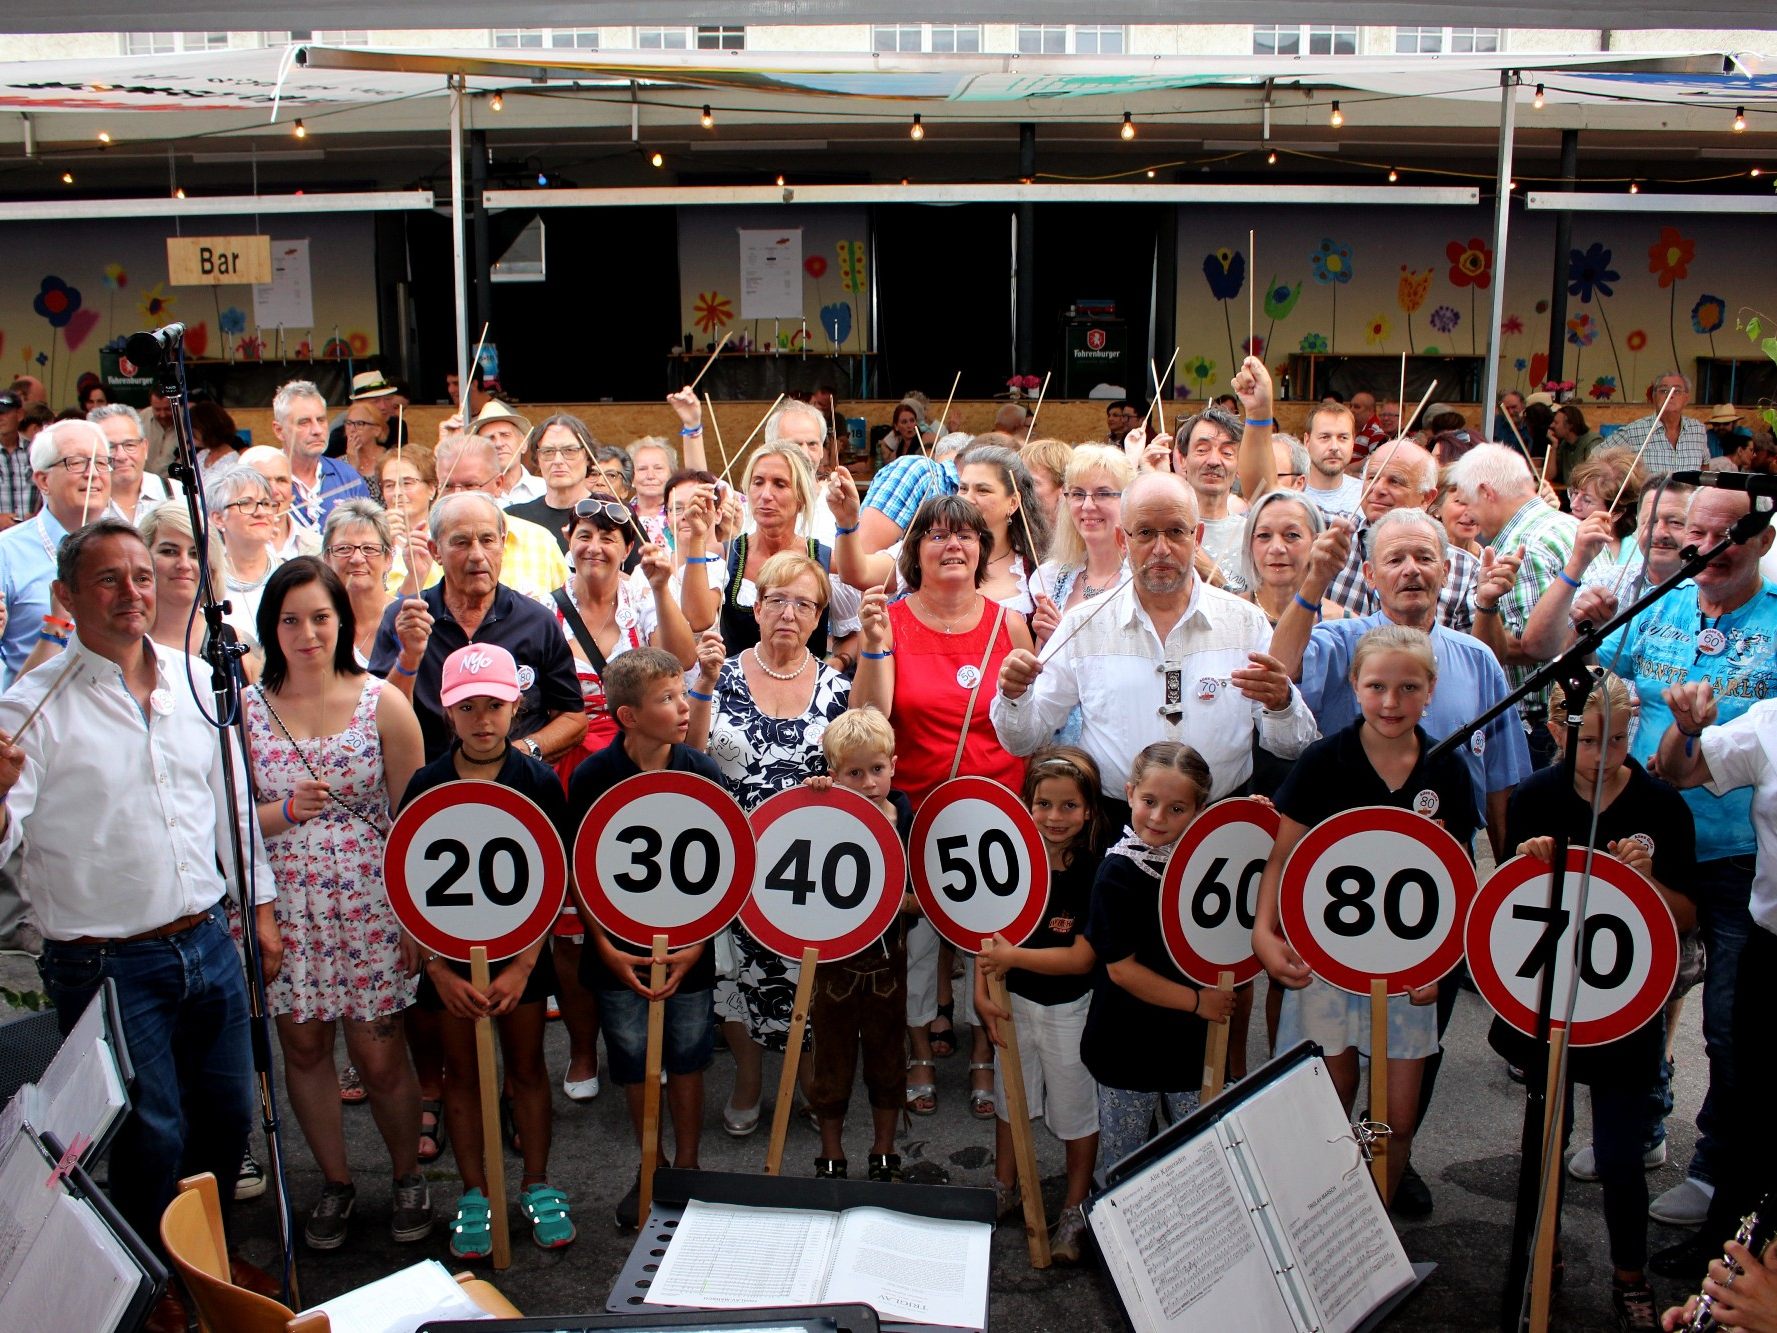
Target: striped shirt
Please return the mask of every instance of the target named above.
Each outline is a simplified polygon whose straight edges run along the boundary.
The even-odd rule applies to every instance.
[[[1679,438],[1675,445],[1671,442],[1663,426],[1656,426],[1658,416],[1650,415],[1625,424],[1611,437],[1610,444],[1621,443],[1632,449],[1639,449],[1643,440],[1647,439],[1647,446],[1642,458],[1643,466],[1650,479],[1673,471],[1700,469],[1709,455],[1707,430],[1702,422],[1692,417],[1681,417]]]
[[[1513,635],[1521,635],[1535,604],[1564,567],[1572,551],[1578,524],[1576,519],[1549,506],[1539,497],[1531,496],[1493,538],[1491,544],[1500,555],[1510,555],[1522,547],[1525,553],[1512,588],[1498,600],[1503,626]],[[1545,689],[1522,699],[1520,710],[1546,709],[1549,692]],[[1507,678],[1516,689],[1536,667],[1507,664]]]

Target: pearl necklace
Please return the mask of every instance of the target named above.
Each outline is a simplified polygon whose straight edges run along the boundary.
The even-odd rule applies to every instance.
[[[771,678],[781,681],[790,681],[799,677],[806,669],[812,658],[812,653],[804,646],[804,655],[795,670],[785,673],[776,671],[766,664],[756,647],[752,650],[756,666]]]

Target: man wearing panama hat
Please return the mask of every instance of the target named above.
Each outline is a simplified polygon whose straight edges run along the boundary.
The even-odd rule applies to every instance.
[[[470,433],[491,440],[495,445],[500,471],[497,479],[498,501],[502,508],[535,500],[545,495],[547,488],[542,479],[524,468],[525,443],[532,430],[532,422],[498,399],[489,399],[471,424]]]
[[[405,423],[398,423],[396,407],[404,399],[399,387],[387,380],[382,370],[369,370],[353,375],[348,404],[362,403],[379,413],[379,421],[386,426],[378,442],[392,449],[397,443],[396,428],[399,424],[402,443],[406,440]],[[348,409],[347,415],[330,431],[326,457],[346,457],[353,442],[347,439],[346,419],[352,415]]]
[[[1709,456],[1711,460],[1732,457],[1750,442],[1751,432],[1743,428],[1741,412],[1732,404],[1716,405],[1704,420],[1707,431]]]

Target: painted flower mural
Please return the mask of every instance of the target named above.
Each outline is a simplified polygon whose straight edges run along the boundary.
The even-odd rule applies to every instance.
[[[1237,361],[1229,303],[1239,296],[1244,287],[1246,276],[1246,258],[1241,252],[1224,246],[1204,257],[1202,270],[1213,296],[1223,307],[1231,363]]]
[[[1591,346],[1598,334],[1598,328],[1589,315],[1583,313],[1567,320],[1567,342],[1581,349]]]
[[[41,279],[39,291],[33,301],[33,308],[37,314],[47,320],[53,329],[59,329],[65,327],[83,302],[79,290],[70,286],[60,276],[50,275]]]
[[[730,323],[733,318],[733,303],[718,291],[700,293],[694,306],[694,322],[705,334],[711,334]]]
[[[1365,326],[1365,340],[1367,344],[1380,347],[1384,344],[1392,332],[1391,322],[1385,314],[1378,312],[1369,319]]]
[[[1617,384],[1614,377],[1606,376],[1596,378],[1589,391],[1589,396],[1596,401],[1607,401],[1613,399],[1617,391]]]
[[[1596,303],[1601,324],[1615,362],[1619,382],[1625,379],[1609,322],[1605,300],[1614,294],[1614,284],[1620,281],[1621,274],[1612,267],[1612,251],[1599,242],[1594,242],[1584,251],[1572,249],[1569,256],[1568,293],[1586,304]]]
[[[1316,283],[1332,286],[1332,312],[1328,338],[1329,344],[1337,343],[1337,309],[1339,288],[1351,281],[1353,270],[1351,246],[1323,237],[1315,251],[1309,256]]]
[[[1408,266],[1403,264],[1397,284],[1397,304],[1406,316],[1406,326],[1410,353],[1414,347],[1411,316],[1419,310],[1428,296],[1434,270],[1429,268],[1418,274]]]
[[[1698,298],[1691,309],[1691,323],[1694,331],[1708,336],[1710,340],[1711,354],[1714,355],[1713,333],[1722,328],[1725,321],[1725,301],[1721,297],[1706,293]]]
[[[1305,354],[1326,354],[1329,350],[1329,342],[1325,335],[1318,332],[1311,332],[1304,335],[1298,344],[1298,350]]]
[[[1274,337],[1276,322],[1287,318],[1296,306],[1302,291],[1302,283],[1298,280],[1293,286],[1287,282],[1280,283],[1274,276],[1264,295],[1262,308],[1269,321],[1265,342],[1270,345]]]
[[[1521,335],[1524,331],[1524,324],[1520,317],[1514,314],[1509,314],[1502,320],[1501,327],[1502,336],[1512,336]]]
[[[1673,286],[1677,281],[1688,276],[1688,266],[1695,258],[1696,247],[1695,241],[1682,235],[1676,227],[1661,227],[1658,238],[1648,251],[1650,273],[1657,275],[1659,287],[1663,289]]]
[[[1476,333],[1478,322],[1475,317],[1477,306],[1477,293],[1490,287],[1492,282],[1494,255],[1482,237],[1471,237],[1466,244],[1454,239],[1446,244],[1446,257],[1449,263],[1448,278],[1452,286],[1469,289],[1471,300],[1470,320],[1471,328],[1471,353],[1476,351]]]
[[[1204,396],[1203,387],[1214,378],[1217,368],[1217,363],[1203,354],[1199,354],[1184,363],[1181,369],[1184,375],[1198,386],[1198,397]]]
[[[1431,312],[1429,321],[1434,331],[1444,334],[1449,334],[1459,326],[1462,317],[1459,311],[1448,305],[1440,305]]]

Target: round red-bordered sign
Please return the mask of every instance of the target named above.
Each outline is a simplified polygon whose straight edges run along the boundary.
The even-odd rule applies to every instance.
[[[841,788],[819,791],[803,787],[779,792],[756,808],[749,818],[756,844],[756,868],[751,891],[739,914],[742,924],[761,944],[788,959],[799,962],[806,948],[815,948],[822,963],[852,956],[880,940],[896,919],[906,882],[906,859],[894,824],[863,796]]]
[[[565,901],[567,861],[556,827],[537,804],[511,788],[487,781],[460,780],[429,789],[402,810],[391,826],[384,853],[384,878],[391,906],[399,922],[423,947],[450,959],[467,963],[472,947],[485,947],[491,962],[518,954],[547,933]]]
[[[948,780],[933,790],[916,813],[909,847],[909,868],[916,898],[939,936],[968,953],[977,953],[983,941],[998,933],[1014,945],[1022,943],[1037,926],[1047,902],[1049,877],[1047,851],[1033,817],[1014,792],[989,778],[969,776]]]
[[[752,884],[755,856],[751,830],[740,807],[722,786],[706,778],[685,772],[659,771],[635,775],[612,787],[589,808],[576,837],[573,858],[576,883],[598,925],[627,942],[645,947],[656,934],[665,935],[669,948],[677,949],[707,940],[734,920]]]
[[[1291,853],[1282,876],[1279,907],[1286,938],[1316,976],[1345,991],[1368,996],[1373,978],[1385,980],[1391,996],[1437,981],[1457,965],[1463,954],[1463,925],[1477,886],[1476,873],[1462,844],[1431,819],[1396,806],[1360,807],[1333,816],[1310,830]]]
[[[1604,1045],[1638,1031],[1663,1009],[1677,976],[1680,946],[1677,929],[1665,900],[1644,876],[1607,853],[1595,852],[1587,901],[1584,959],[1567,1043],[1576,1047]],[[1570,848],[1563,888],[1563,919],[1556,933],[1547,909],[1551,867],[1535,858],[1521,855],[1499,867],[1478,893],[1468,915],[1465,934],[1470,971],[1480,995],[1503,1020],[1526,1035],[1534,1035],[1541,977],[1551,951],[1556,961],[1552,1028],[1558,1028],[1574,969],[1573,910],[1586,857],[1585,848]]]
[[[1275,809],[1260,800],[1245,798],[1217,802],[1191,823],[1169,859],[1161,888],[1161,923],[1164,942],[1175,965],[1198,986],[1217,986],[1222,971],[1232,971],[1235,986],[1251,981],[1263,969],[1252,948],[1252,932],[1260,882],[1281,822]]]

